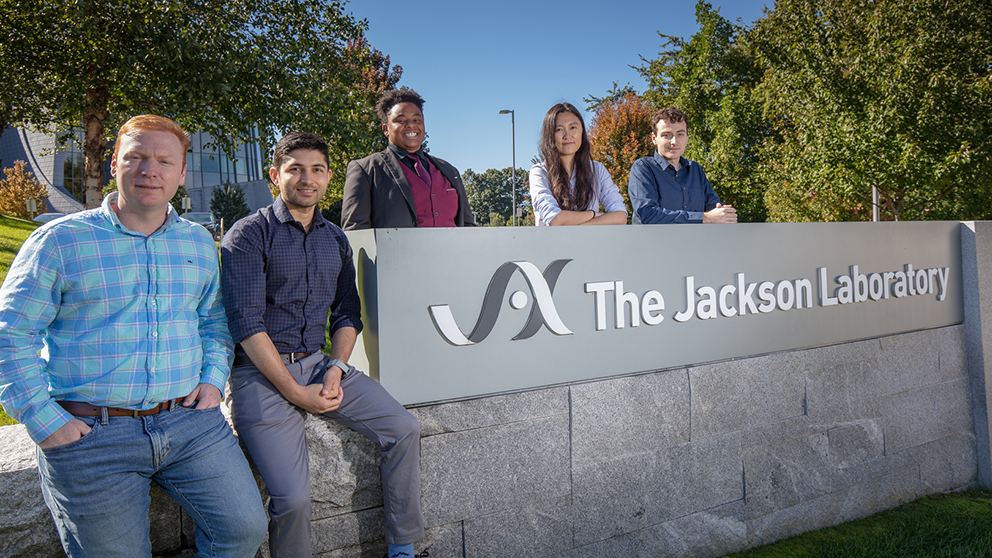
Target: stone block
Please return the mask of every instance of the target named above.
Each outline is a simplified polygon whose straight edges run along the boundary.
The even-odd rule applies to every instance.
[[[702,438],[745,429],[754,425],[774,422],[805,414],[805,390],[804,359],[782,354],[765,356],[717,363],[691,368],[689,374],[691,389],[691,439],[696,440]]]
[[[464,522],[457,521],[450,523],[426,529],[424,539],[414,545],[415,551],[420,552],[427,549],[432,557],[465,557],[464,542]],[[377,558],[382,558],[380,554]]]
[[[307,414],[305,424],[311,481],[312,519],[317,520],[353,511],[382,506],[379,447],[360,434],[325,417]]]
[[[925,330],[879,338],[881,349],[878,363],[882,372],[879,379],[879,394],[883,396],[898,393],[938,382],[939,368],[939,346],[932,330]]]
[[[962,432],[928,443],[906,449],[888,456],[891,469],[896,469],[914,466],[919,468],[919,487],[920,495],[940,493],[964,487],[977,480],[977,459],[975,437],[972,432]]]
[[[570,490],[568,415],[564,414],[491,427],[432,436],[423,439],[421,445],[422,503],[426,525],[433,526],[478,517],[522,506],[529,502],[555,499],[568,495]]]
[[[968,378],[959,378],[938,384],[910,390],[882,398],[882,418],[885,434],[887,453],[895,453],[913,446],[917,446],[955,434],[973,430],[971,391]]]
[[[837,366],[878,359],[881,351],[881,346],[878,338],[859,341],[829,345],[810,349],[808,357],[812,360],[808,370],[812,370],[830,366]]]
[[[811,419],[812,423],[832,427],[881,416],[881,405],[878,393],[880,369],[875,359],[867,359],[834,366],[830,365],[810,372],[807,378],[807,413]]]
[[[831,487],[830,468],[829,436],[825,433],[785,442],[781,444],[744,449],[744,473],[748,520],[753,519],[795,506],[829,493]]]
[[[564,414],[569,412],[568,387],[557,387],[482,398],[409,409],[420,422],[422,436],[427,437],[450,432],[459,432]]]
[[[866,500],[865,493],[870,488],[858,486],[833,493],[824,494],[819,497],[799,502],[791,506],[781,508],[764,515],[754,515],[748,509],[747,530],[748,536],[747,547],[761,546],[808,531],[815,530],[839,524],[845,521],[871,513],[860,514],[866,509],[862,504]],[[750,500],[747,505],[751,506]]]
[[[788,441],[825,433],[831,428],[827,425],[821,424],[814,421],[807,414],[771,423],[758,425],[743,431],[743,448],[749,448],[780,444]]]
[[[638,557],[638,550],[640,543],[638,531],[620,535],[589,544],[576,547],[566,552],[555,555],[549,558],[629,558]],[[520,555],[525,558],[530,555]],[[578,528],[583,527],[578,524]]]
[[[0,487],[0,545],[0,558],[22,557],[41,558],[65,556],[53,521],[42,495],[36,457],[36,446],[27,434],[25,427],[20,424],[0,427]],[[151,497],[149,512],[150,534],[153,555],[176,553],[182,548],[183,516],[189,522],[193,522],[168,495],[152,483],[149,488]],[[193,537],[191,531],[187,539],[192,545]]]
[[[878,418],[842,426],[827,431],[829,457],[827,467],[822,472],[830,478],[829,491],[834,492],[856,485],[872,483],[877,479],[886,475],[889,469],[889,464],[885,457],[883,432]]]
[[[156,485],[152,483],[150,490],[149,519],[149,534],[153,555],[164,554],[173,552],[183,547],[182,537],[184,526],[188,525],[193,533],[188,538],[190,545],[195,544],[195,523],[191,517],[183,511],[181,507]]]
[[[747,531],[744,513],[745,504],[742,500],[700,512],[645,529],[638,533],[640,541],[638,558],[671,557],[685,557],[692,558],[706,556],[717,557],[743,549],[747,542]]]
[[[465,555],[492,558],[515,558],[523,556],[548,556],[567,551],[573,547],[572,534],[571,499],[567,497],[555,500],[530,504],[522,507],[464,521],[464,533]]]
[[[938,382],[968,375],[966,338],[964,325],[956,325],[933,330],[935,341],[939,351],[938,376]]]
[[[575,545],[582,546],[638,530],[743,498],[743,475],[739,432],[600,463],[573,470],[573,505],[575,512]]]
[[[49,511],[41,494],[34,443],[27,434],[25,426],[19,424],[0,427],[0,486],[0,538],[0,558],[23,557],[52,558],[65,556]]]
[[[686,369],[613,379],[571,386],[572,430],[572,466],[578,468],[628,455],[647,452],[689,442],[689,383]]]
[[[352,548],[366,549],[370,547],[379,547],[379,558],[385,551],[383,521],[383,511],[382,506],[372,509],[343,514],[328,518],[311,520],[311,546],[314,554],[328,553],[337,549]]]

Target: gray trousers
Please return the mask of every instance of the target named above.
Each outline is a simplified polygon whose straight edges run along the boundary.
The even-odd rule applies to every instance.
[[[311,509],[308,452],[304,427],[304,411],[287,401],[255,366],[236,366],[231,373],[232,418],[236,430],[243,441],[269,492],[269,548],[273,557],[311,557],[310,526]],[[378,383],[351,366],[340,382],[345,396],[339,408],[324,415],[360,433],[381,447],[381,477],[387,544],[411,544],[424,536],[424,529],[420,506],[420,429],[418,421]],[[321,383],[329,358],[320,352],[286,367],[299,384]]]

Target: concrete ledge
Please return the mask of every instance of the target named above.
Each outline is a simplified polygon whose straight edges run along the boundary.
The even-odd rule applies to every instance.
[[[428,535],[417,547],[437,557],[590,557],[717,556],[882,511],[924,495],[968,487],[978,480],[981,444],[976,434],[966,328],[960,325],[844,344],[412,409],[422,424],[422,500]],[[384,550],[377,448],[361,436],[319,416],[307,418],[313,485],[314,555],[337,558],[379,558]],[[20,425],[0,430],[0,558],[62,556],[52,523],[39,491],[33,445]],[[191,556],[190,521],[155,487],[153,537],[156,556]]]

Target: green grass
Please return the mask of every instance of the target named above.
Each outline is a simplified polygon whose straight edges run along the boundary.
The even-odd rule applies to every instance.
[[[0,283],[4,279],[10,266],[20,247],[32,231],[41,225],[35,222],[8,216],[0,215]],[[0,427],[17,423],[0,409]]]
[[[992,493],[983,491],[966,492],[929,496],[890,511],[881,512],[868,518],[842,524],[838,526],[796,536],[770,545],[731,555],[726,558],[947,558],[992,557]]]

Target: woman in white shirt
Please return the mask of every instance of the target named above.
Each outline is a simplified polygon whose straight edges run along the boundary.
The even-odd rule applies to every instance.
[[[540,149],[544,159],[542,163],[533,166],[530,171],[530,190],[536,226],[627,224],[627,214],[624,202],[618,188],[603,165],[590,159],[591,149],[580,112],[570,103],[560,103],[553,106],[546,114],[541,134]]]

